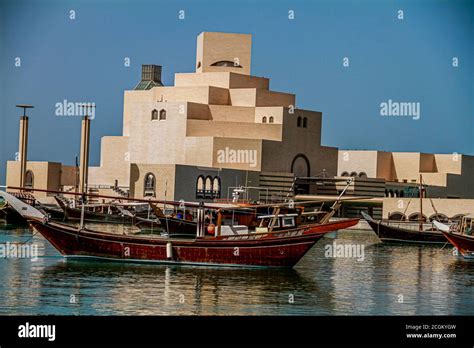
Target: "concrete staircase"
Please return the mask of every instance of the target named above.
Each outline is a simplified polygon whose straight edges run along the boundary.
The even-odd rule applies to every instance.
[[[113,189],[112,190],[119,195],[123,197],[128,198],[129,196],[129,190],[125,190],[119,187],[113,187]]]

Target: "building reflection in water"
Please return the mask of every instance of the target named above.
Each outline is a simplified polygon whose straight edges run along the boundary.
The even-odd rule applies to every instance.
[[[323,247],[334,240],[324,238],[305,256],[295,269],[289,270],[175,266],[95,261],[66,261],[39,235],[32,238],[40,247],[40,255],[49,255],[34,262],[23,259],[0,259],[0,314],[6,315],[25,314],[92,315],[353,315],[474,314],[473,297],[474,264],[452,257],[449,248],[387,245],[379,243],[373,233],[362,231],[345,231],[338,236],[337,243],[360,243],[365,245],[365,261],[346,258],[326,258]],[[9,231],[0,234],[1,241],[23,241],[32,233],[26,232],[17,234]],[[398,295],[403,295],[403,303],[399,302]]]

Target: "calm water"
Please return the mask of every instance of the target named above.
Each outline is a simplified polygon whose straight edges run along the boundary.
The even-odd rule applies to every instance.
[[[88,261],[66,261],[38,234],[30,241],[38,245],[40,257],[35,261],[28,259],[0,259],[0,315],[58,314],[65,315],[310,315],[474,315],[474,262],[462,260],[452,255],[451,248],[381,245],[371,231],[341,231],[336,243],[354,243],[365,245],[365,260],[360,262],[353,258],[325,258],[325,245],[334,243],[332,239],[324,239],[317,243],[293,270],[253,270],[222,268],[168,266]],[[0,243],[25,241],[33,235],[28,229],[4,227],[0,226]]]

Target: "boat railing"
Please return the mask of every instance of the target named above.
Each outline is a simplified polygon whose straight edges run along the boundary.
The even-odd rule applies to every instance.
[[[384,223],[388,226],[401,228],[408,229],[419,230],[419,226],[420,226],[418,221],[407,221],[387,220],[383,220]],[[433,222],[423,222],[423,226],[425,230],[430,228],[434,230],[436,230],[436,228]]]
[[[216,237],[222,240],[241,240],[258,239],[267,236],[278,237],[299,236],[303,235],[305,231],[313,227],[318,226],[318,224],[314,224],[314,226],[308,225],[297,227],[295,228],[276,231],[257,232],[253,232],[245,234],[235,235],[228,235]]]

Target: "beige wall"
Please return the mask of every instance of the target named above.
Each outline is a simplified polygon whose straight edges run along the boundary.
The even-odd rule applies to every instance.
[[[365,172],[369,178],[378,178],[377,163],[378,151],[353,151],[339,150],[338,155],[338,175],[342,175],[343,171],[349,173],[349,176],[353,172],[360,173]]]
[[[241,88],[239,89],[230,89],[230,101],[233,106],[279,106],[286,107],[295,106],[295,95],[287,93],[264,90],[251,88]]]
[[[263,116],[264,118],[265,116],[268,124],[270,117],[273,117],[273,123],[278,124],[282,124],[283,122],[283,116],[285,111],[285,107],[281,107],[277,106],[279,107],[259,107],[255,108],[255,123],[262,123]]]
[[[473,158],[472,156],[464,156],[460,154],[434,154],[435,159],[438,172],[442,172],[456,174],[462,174],[462,164],[467,162]]]
[[[421,172],[424,184],[429,186],[428,191],[429,197],[470,198],[474,198],[474,187],[471,183],[474,172],[474,157],[457,154],[438,154],[390,152],[372,151],[340,150],[338,162],[338,175],[345,171],[350,173],[354,171],[358,172],[365,171],[369,177],[384,179],[388,182],[392,182],[397,181],[402,183],[405,179],[408,183],[419,183],[419,178]],[[343,155],[350,159],[347,161],[342,161]],[[376,166],[376,173],[374,169]]]
[[[387,181],[393,181],[395,176],[393,159],[392,158],[392,152],[378,151],[377,154],[377,175],[374,177],[384,179]]]
[[[436,164],[435,160],[435,156],[432,154],[421,153],[420,156],[420,172],[427,172],[425,173],[437,172]]]
[[[175,176],[176,166],[171,164],[140,164],[132,163],[130,171],[130,196],[137,198],[143,198],[144,190],[144,182],[145,176],[149,173],[154,173],[156,180],[156,199],[162,200],[166,199],[173,200],[174,198]],[[166,192],[166,198],[165,195],[165,190]]]
[[[294,114],[290,114],[286,108],[283,117],[283,133],[281,142],[267,141],[263,141],[262,150],[262,171],[275,172],[283,172],[290,173],[293,161],[297,155],[303,154],[307,157],[310,167],[310,175],[320,175],[324,169],[327,176],[332,176],[336,175],[337,167],[338,152],[337,148],[328,147],[320,145],[321,137],[321,128],[322,114],[318,112],[296,109],[294,110]],[[308,128],[297,127],[297,117],[307,117],[308,121]]]
[[[269,89],[269,79],[267,78],[246,75],[228,72],[214,72],[210,73],[175,73],[175,86],[178,87],[203,86],[211,86],[229,89],[242,88],[248,88]]]
[[[236,169],[254,171],[261,171],[261,165],[262,141],[253,139],[238,139],[214,137],[213,158],[212,168],[221,168]],[[223,154],[227,153],[230,156],[219,156],[219,153]],[[236,156],[230,155],[232,150],[232,154],[236,154]]]
[[[447,216],[450,218],[459,214],[469,214],[474,215],[474,200],[470,199],[437,199],[432,199],[434,206],[439,213]],[[402,213],[406,210],[405,214],[407,217],[412,214],[420,212],[420,204],[419,199],[397,198],[383,198],[383,217],[387,219],[390,213],[398,212]],[[432,215],[436,214],[429,199],[423,199],[423,214],[429,218]],[[409,200],[411,204],[408,204]]]
[[[185,159],[185,144],[184,139],[186,135],[187,107],[187,103],[157,102],[150,102],[137,105],[137,111],[133,121],[130,126],[129,150],[130,156],[130,162],[134,163],[153,164],[169,164],[184,163]],[[155,107],[157,110],[166,109],[166,120],[151,120],[151,112]]]
[[[60,184],[63,186],[74,186],[79,184],[77,183],[76,182],[76,167],[74,166],[67,166],[63,165],[61,171],[61,180]],[[77,171],[79,170],[77,167]]]
[[[59,191],[61,187],[61,163],[53,162],[47,162],[27,161],[26,171],[31,170],[33,173],[33,188],[38,189],[42,189],[55,191]],[[6,182],[7,186],[19,187],[20,161],[7,161],[7,173]],[[41,192],[35,192],[34,195],[38,197],[44,197],[53,194],[49,194]]]
[[[193,87],[155,87],[149,90],[144,91],[140,90],[136,91],[125,91],[124,98],[123,131],[123,136],[130,136],[130,128],[137,118],[144,112],[149,113],[155,108],[159,106],[160,101],[165,102],[177,102],[183,105],[189,102],[203,104],[209,104],[226,105],[230,104],[229,91],[226,89],[207,86],[195,86]]]
[[[230,102],[232,106],[239,106],[254,107],[256,104],[256,97],[257,89],[249,88],[244,88],[240,89],[230,89],[229,92],[230,98]]]
[[[187,136],[185,139],[185,146],[186,150],[185,155],[185,159],[184,163],[191,165],[199,166],[212,167],[213,159],[212,153],[213,149],[213,138],[209,136],[210,137],[199,137]]]
[[[405,178],[409,183],[412,179],[416,180],[419,174],[420,166],[420,153],[392,153],[392,155],[394,166],[394,179],[397,179],[402,182]]]
[[[215,72],[230,71],[250,75],[251,69],[251,56],[252,36],[247,34],[220,33],[212,32],[203,32],[198,36],[197,43],[196,66],[196,72]],[[237,61],[242,68],[230,67],[224,67],[210,66],[214,63],[220,61]]]
[[[260,124],[236,122],[213,121],[210,125],[208,121],[194,120],[187,120],[186,135],[189,136],[208,136],[224,138],[258,139],[262,139],[280,141],[282,132],[282,126],[278,124]]]

